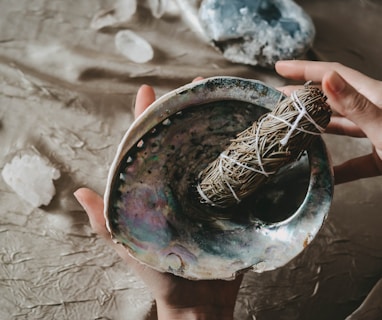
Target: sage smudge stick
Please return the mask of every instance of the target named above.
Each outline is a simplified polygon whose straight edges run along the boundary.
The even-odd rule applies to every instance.
[[[318,88],[311,86],[307,83],[304,88],[294,91],[290,96],[280,101],[271,112],[264,115],[250,127],[238,134],[224,151],[199,174],[197,188],[201,202],[214,206],[224,208],[237,204],[243,199],[252,194],[270,177],[275,174],[281,167],[298,159],[304,151],[308,149],[315,137],[321,135],[330,121],[331,110],[322,91]]]

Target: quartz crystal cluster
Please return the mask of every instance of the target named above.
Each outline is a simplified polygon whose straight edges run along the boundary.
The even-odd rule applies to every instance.
[[[116,0],[111,8],[103,10],[95,14],[95,15],[92,19],[90,26],[92,29],[99,30],[110,28],[120,29],[115,36],[115,46],[118,52],[129,60],[135,63],[145,63],[151,61],[154,56],[154,49],[148,41],[137,32],[126,28],[126,24],[133,23],[132,21],[136,14],[138,9],[138,3],[137,0]],[[147,7],[155,19],[160,19],[171,7],[168,0],[146,0],[139,3],[141,5]]]
[[[215,46],[222,51],[225,57],[233,62],[272,67],[277,60],[297,58],[302,56],[312,45],[315,33],[315,29],[311,19],[293,0],[202,0],[199,11],[199,20],[206,34]]]
[[[50,203],[55,193],[55,187],[53,181],[58,179],[61,175],[59,170],[52,165],[45,157],[41,156],[38,152],[34,150],[30,152],[22,152],[14,157],[11,161],[5,165],[2,171],[2,176],[4,180],[13,191],[21,198],[36,208]]]

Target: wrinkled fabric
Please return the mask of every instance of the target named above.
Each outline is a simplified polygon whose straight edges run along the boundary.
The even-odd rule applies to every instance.
[[[34,209],[20,198],[0,179],[0,319],[145,319],[152,306],[152,297],[142,281],[134,276],[126,265],[91,230],[86,215],[71,194],[80,186],[91,187],[102,195],[106,182],[108,170],[119,142],[133,120],[132,110],[136,92],[141,84],[154,85],[159,96],[200,76],[227,75],[259,79],[275,87],[287,83],[272,71],[231,63],[193,31],[173,2],[170,10],[158,18],[153,17],[149,8],[139,1],[137,10],[130,20],[97,30],[91,27],[94,16],[113,7],[114,1],[0,0],[0,168],[10,161],[15,153],[34,147],[61,171],[61,177],[55,182],[56,194],[49,206]],[[345,319],[360,306],[380,277],[382,268],[381,209],[382,181],[379,177],[350,183],[336,187],[332,208],[327,221],[318,235],[302,254],[281,269],[261,274],[247,273],[239,294],[234,318],[243,320],[294,319]],[[318,32],[312,49],[306,58],[340,62],[378,79],[382,79],[381,51],[382,5],[379,1],[363,0],[326,0],[318,1],[300,0],[300,4],[312,18]],[[137,64],[128,60],[117,51],[114,42],[115,34],[122,29],[132,30],[148,41],[154,49],[154,58],[146,63]],[[334,163],[339,163],[349,158],[371,152],[367,140],[324,136]],[[360,311],[370,304],[365,302]]]

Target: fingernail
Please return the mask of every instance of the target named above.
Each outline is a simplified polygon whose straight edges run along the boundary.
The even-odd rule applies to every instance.
[[[334,72],[333,73],[329,75],[327,84],[331,90],[332,91],[336,93],[340,93],[344,90],[346,86],[346,82],[345,81],[338,73]]]
[[[80,193],[79,190],[76,190],[73,194],[76,199],[82,207],[86,210],[86,208],[83,202],[83,200],[79,194]]]
[[[275,70],[279,69],[277,68],[283,65],[285,63],[281,60],[280,60],[276,62],[275,65]]]
[[[200,76],[199,76],[195,78],[191,81],[194,82],[195,82],[203,80],[204,78]]]
[[[275,65],[277,67],[284,66],[288,66],[296,60],[278,60]]]

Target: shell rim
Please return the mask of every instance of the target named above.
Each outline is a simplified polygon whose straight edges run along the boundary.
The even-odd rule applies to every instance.
[[[138,143],[142,136],[131,140],[134,135],[135,131],[143,126],[147,132],[156,126],[149,123],[153,123],[151,117],[153,114],[157,119],[156,124],[181,111],[188,108],[189,104],[184,104],[178,105],[176,109],[171,110],[169,109],[164,112],[159,108],[163,103],[175,95],[180,95],[210,82],[226,80],[230,80],[261,85],[279,94],[280,98],[286,96],[281,92],[261,81],[257,80],[226,76],[209,77],[193,83],[187,84],[165,94],[160,97],[155,101],[138,117],[134,120],[124,135],[118,146],[117,151],[109,170],[106,187],[104,195],[104,215],[107,229],[113,242],[121,244],[133,259],[151,268],[160,272],[167,272],[161,268],[151,265],[134,256],[129,247],[119,242],[114,236],[113,231],[110,225],[108,215],[110,203],[110,194],[114,179],[114,173],[125,153]],[[330,208],[334,187],[333,168],[332,170],[331,160],[328,156],[327,150],[323,140],[320,136],[317,140],[322,153],[330,167],[325,170],[330,170],[331,184],[328,189],[327,199],[330,203],[326,206],[321,204],[321,209],[325,211],[319,226],[311,236],[310,243],[324,223]],[[307,201],[308,194],[314,188],[317,183],[315,175],[311,170],[310,175],[308,188],[304,199],[294,214],[282,221],[267,224],[268,229],[276,229],[284,226],[297,219],[304,205]],[[233,279],[239,274],[243,273],[249,270],[256,271],[252,265],[247,268],[241,269],[223,278],[221,277],[201,278],[189,276],[187,278],[192,280],[211,279],[224,279],[228,280]],[[193,106],[210,102],[227,99],[228,97],[220,95],[214,98],[209,97],[198,103],[192,103]],[[269,268],[264,270],[272,270],[287,263],[301,253],[303,249],[302,250],[280,265],[273,268]],[[309,162],[312,156],[310,150],[308,150]],[[251,102],[245,99],[241,100],[235,97],[235,100]],[[271,109],[263,105],[264,108]],[[158,110],[163,112],[158,114]]]

